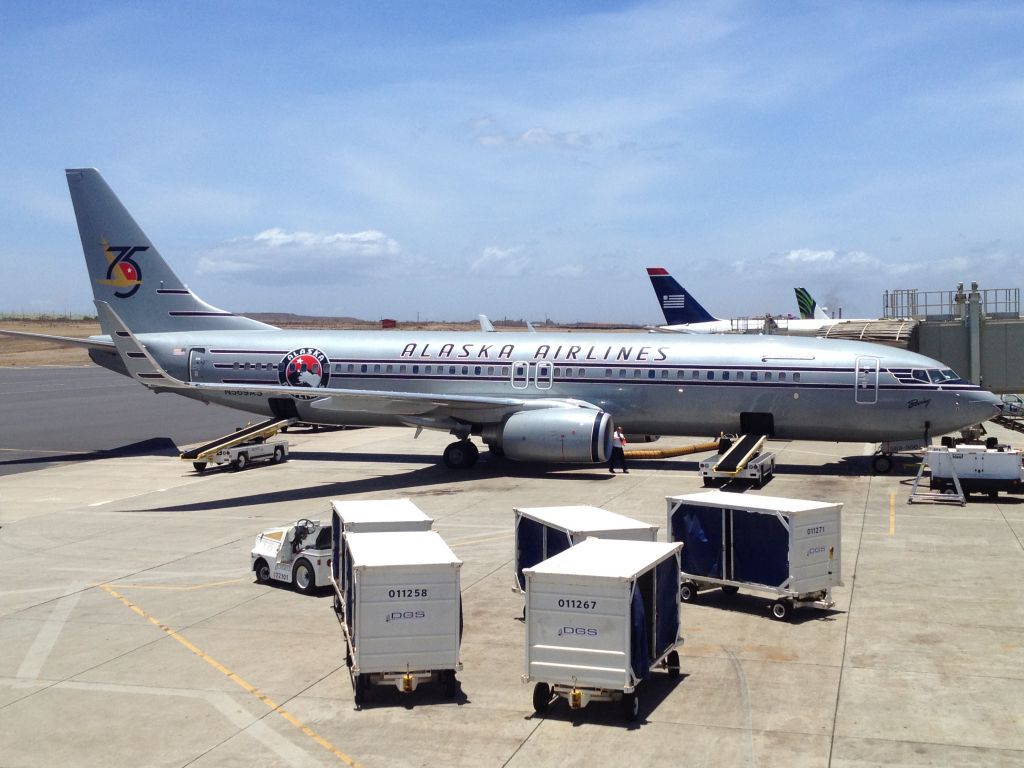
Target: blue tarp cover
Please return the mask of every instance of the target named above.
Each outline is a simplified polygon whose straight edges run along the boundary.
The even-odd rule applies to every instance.
[[[571,543],[568,533],[559,528],[552,528],[525,516],[520,516],[516,527],[517,579],[520,589],[525,590],[526,584],[523,569],[531,567],[569,548]]]
[[[789,533],[776,515],[736,510],[732,510],[733,554],[733,573],[728,578],[738,581],[779,588],[789,577]]]
[[[723,548],[722,509],[682,504],[672,514],[670,529],[671,540],[683,542],[681,570],[688,574],[723,579],[722,552]]]
[[[661,658],[677,640],[680,622],[678,605],[679,577],[679,567],[675,557],[671,557],[657,565],[655,573],[656,617],[654,658]]]
[[[634,587],[631,608],[631,662],[634,679],[643,680],[648,676],[650,664],[650,658],[648,650],[649,638],[647,623],[647,614],[639,587]]]

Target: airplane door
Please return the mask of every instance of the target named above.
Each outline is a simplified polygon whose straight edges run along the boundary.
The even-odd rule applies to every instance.
[[[197,382],[203,381],[203,373],[205,369],[205,348],[191,348],[189,354],[189,361],[190,381]]]
[[[537,389],[545,390],[552,388],[553,376],[553,367],[551,363],[547,362],[541,362],[536,365],[535,372],[535,383]]]
[[[874,404],[878,402],[879,357],[857,357],[856,362],[855,399],[858,404]]]
[[[511,384],[514,389],[524,389],[528,387],[529,383],[529,374],[530,364],[527,362],[514,362],[511,371]]]

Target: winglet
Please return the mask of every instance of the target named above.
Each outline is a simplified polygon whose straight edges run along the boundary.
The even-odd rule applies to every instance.
[[[122,361],[131,376],[148,388],[188,388],[187,384],[168,374],[156,361],[128,328],[124,322],[107,302],[96,300],[96,305],[101,328],[110,335]]]

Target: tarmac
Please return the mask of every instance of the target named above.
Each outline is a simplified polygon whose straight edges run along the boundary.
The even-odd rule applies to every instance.
[[[916,466],[900,463],[891,475],[872,475],[869,445],[770,441],[778,457],[774,479],[749,493],[843,502],[842,577],[834,610],[802,609],[791,623],[771,619],[766,596],[713,591],[682,607],[681,678],[658,672],[640,687],[640,719],[627,724],[618,705],[598,702],[574,712],[561,700],[542,717],[534,714],[524,672],[523,598],[513,592],[513,507],[592,505],[665,527],[666,496],[703,490],[694,458],[632,461],[629,474],[610,475],[604,466],[542,467],[492,459],[485,450],[476,468],[452,473],[438,462],[448,435],[383,428],[287,433],[292,458],[285,464],[199,474],[165,450],[91,451],[0,477],[0,764],[7,766],[531,766],[1024,766],[1024,496],[973,497],[965,507],[906,503]],[[459,694],[451,701],[426,683],[410,695],[377,686],[365,708],[355,710],[342,637],[328,590],[312,596],[256,583],[249,568],[252,540],[261,530],[302,518],[327,519],[331,499],[413,499],[461,559],[465,624]],[[183,428],[181,415],[172,424],[151,426],[153,439]],[[665,439],[653,447],[705,441],[708,436]],[[123,409],[123,391],[111,390],[113,402],[89,407]],[[40,436],[63,429],[56,419],[36,424]],[[988,424],[989,433],[1017,444],[1019,436]]]

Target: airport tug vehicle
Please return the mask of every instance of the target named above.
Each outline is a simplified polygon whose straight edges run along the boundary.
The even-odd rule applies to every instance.
[[[460,654],[463,623],[460,578],[461,563],[436,531],[413,531],[361,533],[345,532],[338,543],[339,550],[332,559],[332,582],[344,607],[339,616],[346,647],[346,664],[349,669],[357,708],[364,705],[372,685],[393,685],[403,693],[413,692],[421,682],[438,682],[445,698],[453,698],[457,691],[456,673],[462,669]],[[344,573],[334,569],[340,565]]]
[[[310,595],[316,588],[330,584],[330,559],[332,555],[332,526],[322,526],[319,521],[301,519],[290,525],[268,529],[257,535],[251,554],[251,567],[260,583],[279,581],[292,584],[297,591]]]
[[[789,619],[796,608],[811,607],[826,609],[833,607],[832,588],[841,585],[841,503],[709,491],[702,493],[667,497],[667,532],[670,540],[682,542],[680,598],[684,602],[694,602],[701,591],[718,587],[727,594],[735,594],[741,588],[774,596],[770,613],[778,620]]]
[[[679,574],[681,544],[673,543],[590,538],[526,570],[526,649],[524,682],[534,682],[533,709],[542,714],[556,697],[565,698],[571,709],[582,709],[592,701],[620,701],[627,720],[634,721],[641,711],[637,689],[653,670],[664,668],[673,679],[679,676],[680,619]]]

